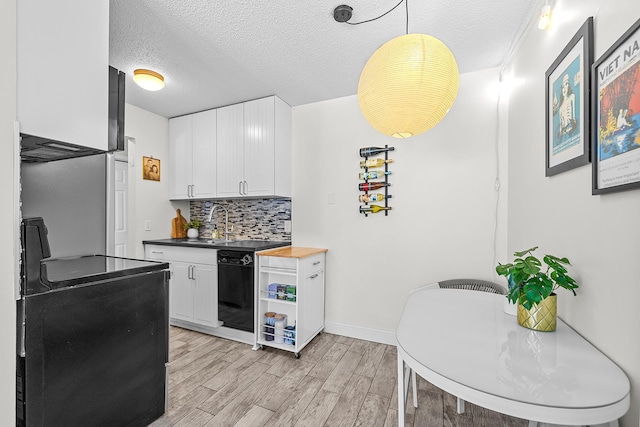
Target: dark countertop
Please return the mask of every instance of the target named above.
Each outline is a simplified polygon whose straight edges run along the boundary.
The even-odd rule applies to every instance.
[[[200,239],[192,240],[184,238],[182,239],[170,239],[146,240],[141,243],[146,244],[189,247],[217,249],[258,251],[286,246],[290,246],[292,242],[278,241],[254,240],[240,240],[227,242],[222,239],[218,240],[206,239]]]

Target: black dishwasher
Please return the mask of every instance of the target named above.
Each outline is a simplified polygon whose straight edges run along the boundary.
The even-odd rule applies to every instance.
[[[254,333],[254,251],[246,251],[218,250],[218,319],[223,322],[223,326]]]

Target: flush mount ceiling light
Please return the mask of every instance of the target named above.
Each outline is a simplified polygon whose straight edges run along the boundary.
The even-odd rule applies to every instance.
[[[156,91],[162,89],[165,85],[164,81],[164,77],[160,74],[151,70],[145,69],[135,69],[133,78],[134,82],[144,89],[150,91]]]
[[[551,21],[551,8],[548,2],[548,0],[546,0],[541,12],[541,14],[538,23],[538,28],[542,30],[545,30],[550,27]]]
[[[361,74],[358,87],[358,102],[365,118],[373,128],[386,135],[401,138],[406,138],[426,132],[440,122],[452,106],[457,95],[459,80],[459,72],[454,56],[444,43],[432,36],[421,34],[408,34],[408,27],[407,34],[388,41],[375,51],[366,64]],[[407,0],[401,0],[394,8],[374,20],[387,14]]]

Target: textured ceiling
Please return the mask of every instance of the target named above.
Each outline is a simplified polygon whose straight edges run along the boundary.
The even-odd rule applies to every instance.
[[[360,25],[337,23],[333,18],[333,11],[342,1],[242,0],[230,1],[212,0],[110,0],[110,64],[127,73],[127,102],[165,117],[172,117],[276,94],[291,106],[299,105],[356,94],[360,73],[370,55],[383,43],[405,33],[406,15],[405,3],[378,20]],[[442,40],[455,55],[461,73],[501,66],[542,5],[540,0],[408,0],[409,32],[429,34]],[[358,22],[376,17],[392,8],[400,0],[345,0],[354,10],[350,22]],[[166,88],[158,92],[147,92],[136,86],[131,79],[135,68],[150,68],[165,75]]]

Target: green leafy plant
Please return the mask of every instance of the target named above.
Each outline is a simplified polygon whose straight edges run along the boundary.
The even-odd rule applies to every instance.
[[[184,228],[185,230],[193,228],[193,229],[197,229],[201,227],[202,223],[199,219],[193,219],[184,225]]]
[[[497,274],[506,277],[510,284],[509,291],[507,298],[514,303],[520,303],[528,310],[553,293],[561,287],[571,291],[576,295],[575,289],[579,287],[575,280],[569,275],[565,266],[571,265],[569,259],[546,254],[543,258],[546,268],[544,272],[541,261],[532,254],[538,248],[537,246],[527,250],[513,253],[516,258],[510,263],[497,265],[496,270]]]

